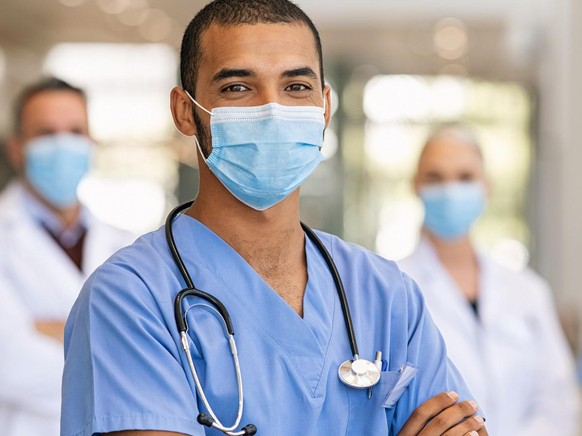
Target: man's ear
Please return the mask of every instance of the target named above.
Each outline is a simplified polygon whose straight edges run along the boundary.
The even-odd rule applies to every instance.
[[[23,140],[15,135],[10,135],[6,141],[6,145],[5,149],[7,158],[15,171],[19,174],[22,172],[25,164],[24,148],[24,144]]]
[[[325,124],[326,130],[328,126],[329,127],[331,116],[332,108],[331,93],[331,89],[330,85],[326,84],[325,83],[324,90],[325,110],[324,119],[325,117]]]
[[[174,87],[171,92],[170,101],[171,111],[175,125],[180,132],[188,136],[192,136],[197,134],[196,126],[193,117],[193,113],[192,102],[186,93],[185,90],[180,87]]]

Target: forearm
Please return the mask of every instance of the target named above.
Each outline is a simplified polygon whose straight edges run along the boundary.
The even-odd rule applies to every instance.
[[[54,415],[59,413],[60,407],[61,378],[63,366],[63,349],[61,343],[38,332],[35,328],[34,322],[27,311],[13,294],[4,290],[0,294],[2,305],[0,312],[0,357],[0,401],[16,405],[22,409],[46,415]]]

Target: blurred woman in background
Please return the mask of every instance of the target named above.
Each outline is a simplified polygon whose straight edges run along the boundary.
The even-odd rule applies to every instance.
[[[456,124],[440,126],[428,139],[420,155],[414,187],[424,206],[425,215],[420,242],[415,252],[400,263],[401,268],[416,280],[424,294],[429,310],[445,339],[449,355],[460,371],[484,411],[491,434],[500,436],[533,435],[575,435],[577,430],[578,396],[573,359],[558,321],[550,290],[542,278],[530,269],[516,272],[498,264],[476,250],[469,236],[471,226],[484,210],[489,189],[485,176],[483,157],[476,139],[467,127]]]

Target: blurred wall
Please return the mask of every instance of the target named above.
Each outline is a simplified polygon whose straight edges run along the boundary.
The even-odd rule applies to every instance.
[[[543,275],[549,279],[555,291],[561,309],[571,326],[571,335],[579,330],[579,319],[582,312],[582,192],[582,81],[582,30],[579,24],[582,19],[582,4],[577,0],[561,0],[554,3],[554,7],[545,22],[545,37],[541,42],[539,61],[539,123],[536,129],[539,137],[536,178],[532,188],[533,203],[532,220],[536,237],[535,252],[535,263]],[[579,336],[576,345],[580,346]]]

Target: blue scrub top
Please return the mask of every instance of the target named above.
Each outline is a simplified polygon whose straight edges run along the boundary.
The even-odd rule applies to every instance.
[[[338,366],[352,356],[341,307],[332,276],[317,248],[306,238],[308,281],[304,298],[304,315],[302,319],[228,244],[198,221],[184,214],[174,221],[173,229],[177,245],[196,286],[220,299],[229,311],[234,326],[244,386],[244,414],[240,425],[255,424],[259,435],[396,435],[415,408],[429,398],[443,391],[456,390],[461,400],[472,398],[456,369],[447,358],[444,342],[429,316],[417,285],[390,261],[329,234],[318,233],[334,259],[345,286],[361,357],[372,360],[379,349],[387,363],[370,400],[367,391],[347,387],[338,379]],[[195,419],[202,407],[181,345],[173,310],[174,297],[186,286],[168,250],[163,228],[139,238],[133,245],[116,253],[87,280],[66,324],[61,436],[91,435],[129,429],[165,430],[192,435],[218,435],[223,433],[199,425]],[[225,426],[231,425],[236,416],[238,400],[235,373],[221,321],[202,299],[189,298],[186,304],[193,360],[210,404]],[[405,389],[394,389],[406,364],[418,370]]]

